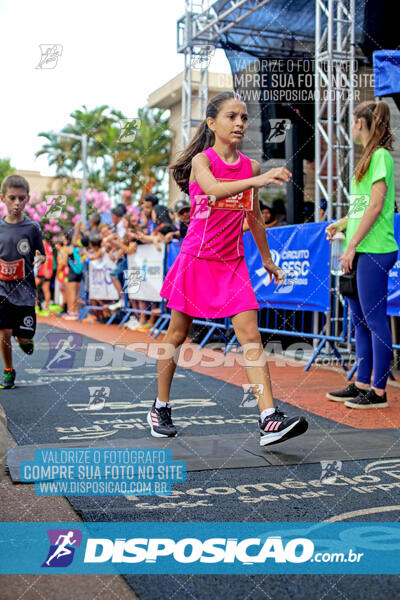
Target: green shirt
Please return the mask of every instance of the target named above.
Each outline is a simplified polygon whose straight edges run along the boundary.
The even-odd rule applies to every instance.
[[[387,186],[387,190],[382,210],[367,234],[357,247],[355,251],[366,253],[389,253],[399,250],[394,237],[394,166],[392,157],[386,149],[379,148],[373,153],[368,170],[361,181],[357,184],[353,176],[351,184],[350,206],[348,216],[345,245],[346,247],[357,229],[364,214],[370,202],[372,185],[376,182],[384,179]]]

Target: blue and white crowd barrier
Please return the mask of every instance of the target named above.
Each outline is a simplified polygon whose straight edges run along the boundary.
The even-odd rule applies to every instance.
[[[267,234],[273,261],[286,272],[286,278],[283,284],[276,286],[263,267],[260,255],[250,231],[244,233],[245,258],[256,297],[261,309],[259,313],[259,330],[274,335],[283,335],[319,341],[305,371],[309,368],[327,342],[343,366],[343,360],[336,347],[336,343],[346,343],[349,338],[350,324],[346,298],[338,300],[338,293],[330,272],[330,246],[325,234],[327,223],[312,223],[268,229]],[[135,254],[129,256],[124,279],[125,305],[120,326],[134,313],[143,312],[150,314],[151,310],[140,310],[130,306],[130,299],[161,303],[161,314],[150,332],[155,338],[168,327],[170,312],[160,294],[162,283],[167,272],[179,254],[182,243],[174,241],[168,245],[161,244],[161,252],[151,244],[140,245]],[[110,278],[113,264],[107,257],[101,261],[90,261],[88,267],[86,303],[81,319],[92,310],[101,310],[105,307],[91,306],[90,300],[114,301],[118,299],[118,294]],[[226,333],[232,329],[231,319],[227,318],[213,321],[194,319],[194,323],[202,325],[208,329],[200,343],[202,348],[216,330],[226,342],[225,353],[236,343],[235,335],[228,341]],[[389,274],[389,287],[387,315],[400,317],[400,252],[398,260]],[[400,247],[400,215],[395,215],[395,236]],[[394,348],[400,349],[400,345],[394,343]],[[115,318],[113,314],[108,324]]]

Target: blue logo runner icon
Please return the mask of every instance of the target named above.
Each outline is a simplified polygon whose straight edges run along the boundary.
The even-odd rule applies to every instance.
[[[46,531],[50,542],[50,546],[48,554],[44,562],[41,566],[44,567],[67,567],[72,563],[74,556],[75,548],[80,546],[82,538],[82,531],[75,529],[51,529]]]
[[[49,342],[49,355],[45,364],[42,370],[60,370],[64,371],[72,368],[75,358],[75,353],[81,349],[82,345],[82,336],[79,334],[74,334],[67,332],[63,333],[50,333],[46,336]]]

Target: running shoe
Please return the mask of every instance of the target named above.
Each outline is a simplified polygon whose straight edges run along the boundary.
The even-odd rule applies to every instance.
[[[352,383],[343,389],[335,392],[327,393],[326,398],[332,401],[341,402],[345,402],[346,400],[350,400],[357,397],[361,395],[365,395],[368,390],[363,390],[357,387],[355,383]]]
[[[153,324],[151,324],[148,322],[144,324],[137,327],[136,330],[136,331],[143,332],[148,332],[153,326]]]
[[[41,316],[47,317],[51,314],[49,310],[45,309],[43,309],[41,310],[37,313],[40,317]]]
[[[33,339],[32,339],[27,342],[23,344],[21,343],[17,340],[18,344],[20,348],[25,354],[29,355],[33,354],[34,350],[34,343]]]
[[[288,440],[289,439],[305,433],[308,428],[308,423],[304,417],[288,417],[281,411],[276,408],[274,413],[266,417],[263,422],[259,418],[260,442],[260,446],[270,445]]]
[[[69,312],[67,314],[63,315],[63,318],[66,320],[76,321],[79,319],[79,315],[77,313],[73,313]]]
[[[94,316],[90,314],[89,314],[80,322],[85,323],[89,323],[93,324],[98,322],[97,318]]]
[[[123,299],[120,299],[119,301],[113,304],[109,305],[108,306],[107,308],[112,311],[124,308],[125,304]]]
[[[48,307],[51,312],[54,312],[60,314],[62,312],[62,308],[58,305],[49,305],[49,307]]]
[[[14,389],[15,387],[15,381],[16,373],[14,369],[6,369],[8,370],[4,370],[3,381],[1,385],[0,383],[0,389]]]
[[[361,409],[384,408],[388,407],[386,392],[383,396],[378,396],[372,388],[363,394],[359,394],[356,398],[345,400],[345,406],[350,408]]]
[[[156,400],[155,400],[150,411],[147,416],[147,421],[150,426],[151,430],[151,435],[154,437],[173,437],[177,435],[177,430],[172,421],[171,414],[171,408],[166,407],[156,408]]]
[[[140,326],[139,321],[136,317],[132,316],[125,324],[124,322],[124,327],[125,327],[131,330],[135,330]]]

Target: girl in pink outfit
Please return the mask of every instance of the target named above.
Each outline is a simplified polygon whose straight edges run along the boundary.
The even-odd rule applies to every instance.
[[[208,319],[230,317],[238,340],[242,346],[248,379],[256,394],[261,415],[259,420],[260,442],[262,446],[280,442],[305,432],[309,424],[303,417],[288,417],[274,407],[270,377],[258,327],[257,312],[259,308],[251,283],[244,256],[243,239],[243,223],[246,218],[262,258],[263,266],[277,284],[282,278],[283,272],[272,262],[257,195],[257,189],[274,183],[282,185],[290,179],[291,173],[285,168],[275,168],[260,175],[260,165],[237,150],[237,145],[243,138],[247,128],[247,107],[235,92],[225,92],[213,97],[207,108],[206,117],[182,157],[172,166],[174,178],[181,189],[190,195],[191,203],[190,224],[179,255],[167,274],[161,292],[171,310],[171,318],[164,342],[171,345],[172,353],[158,362],[158,395],[147,417],[153,437],[172,437],[178,434],[171,417],[170,389],[177,362],[176,351],[187,337],[194,316]],[[251,206],[251,189],[255,194]]]

